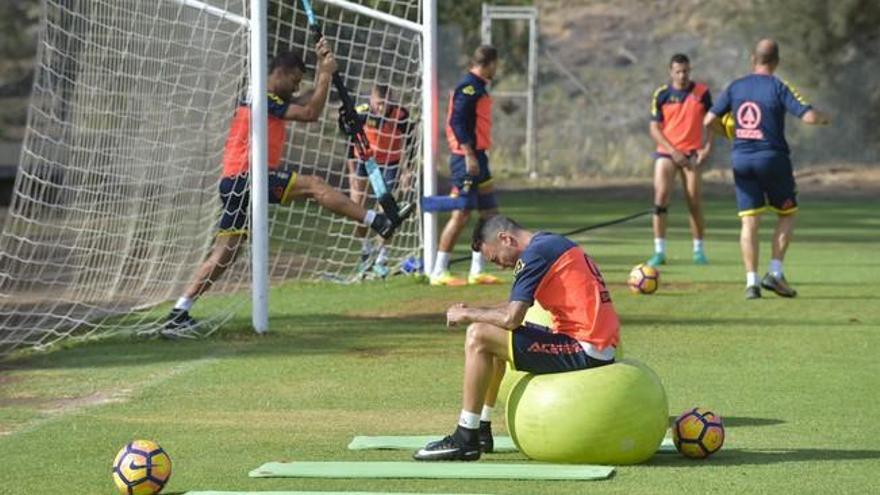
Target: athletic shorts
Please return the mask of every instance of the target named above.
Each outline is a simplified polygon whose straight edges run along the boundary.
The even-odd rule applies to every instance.
[[[574,371],[602,366],[614,363],[613,359],[606,361],[600,360],[587,355],[580,343],[568,335],[560,333],[553,333],[549,328],[526,321],[522,326],[515,329],[510,333],[509,348],[512,366],[515,370],[524,371],[535,374],[543,374]]]
[[[657,160],[662,158],[664,159],[668,159],[672,162],[672,156],[667,153],[656,151],[651,154],[652,159],[656,163]],[[690,159],[695,159],[698,151],[694,150],[684,154]]]
[[[385,164],[377,164],[382,175],[389,192],[393,192],[398,184],[400,171],[399,163],[397,161],[393,163]],[[366,161],[357,159],[356,177],[367,179],[369,175],[366,168]],[[375,198],[375,194],[370,187],[369,198]]]
[[[474,185],[472,185],[465,210],[488,210],[497,208],[497,201],[494,192],[491,173],[488,166],[488,157],[485,151],[478,151],[477,156],[480,170],[479,175],[476,179],[476,194],[474,194]],[[464,193],[465,182],[469,180],[474,184],[474,178],[467,174],[465,155],[452,154],[449,159],[450,173],[450,178],[453,186],[450,196],[457,197]]]
[[[737,156],[733,157],[733,170],[739,216],[747,216],[761,214],[769,209],[781,215],[788,215],[797,212],[796,186],[790,161],[788,157],[784,155],[748,157]]]
[[[247,173],[232,177],[222,177],[219,187],[219,195],[223,210],[218,227],[218,235],[234,235],[247,234],[248,229],[250,198],[250,187]],[[268,172],[268,189],[269,203],[274,204],[288,205],[292,200],[292,191],[296,181],[296,173],[288,170],[276,170]]]

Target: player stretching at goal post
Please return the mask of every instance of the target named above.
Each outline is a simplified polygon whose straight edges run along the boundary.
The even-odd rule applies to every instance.
[[[414,454],[414,459],[424,461],[457,460],[470,461],[479,459],[482,452],[492,452],[494,445],[491,429],[491,416],[507,361],[514,369],[535,374],[568,372],[613,364],[619,340],[619,320],[600,270],[576,243],[560,235],[526,230],[510,219],[499,215],[479,222],[474,231],[472,248],[500,267],[513,269],[514,281],[508,301],[492,307],[480,308],[457,304],[449,308],[446,315],[448,326],[466,325],[464,382],[461,413],[454,433],[441,440],[430,443]],[[554,329],[524,321],[527,310],[536,300],[553,315]]]
[[[491,148],[492,102],[487,86],[495,75],[498,64],[498,52],[493,46],[483,45],[476,49],[471,61],[471,70],[452,92],[449,104],[446,133],[451,153],[449,163],[453,188],[452,195],[463,195],[468,198],[465,208],[453,211],[440,237],[436,262],[430,275],[430,285],[498,284],[499,280],[492,275],[482,273],[483,259],[479,251],[473,251],[470,273],[467,281],[453,277],[448,270],[450,256],[457,239],[469,220],[471,210],[478,209],[481,218],[487,218],[497,214],[497,202],[493,191],[492,180],[487,152]]]
[[[702,165],[711,150],[711,138],[704,141],[702,120],[712,103],[710,93],[706,85],[690,80],[690,61],[685,54],[674,54],[669,63],[670,84],[664,84],[654,92],[651,108],[650,134],[656,143],[654,179],[654,211],[653,220],[654,242],[654,254],[646,263],[652,266],[666,264],[667,208],[676,177],[680,174],[690,217],[690,227],[693,240],[693,262],[700,265],[707,264],[703,243],[705,224],[701,206],[701,187]]]
[[[355,144],[350,145],[349,175],[351,200],[363,206],[367,198],[368,176],[366,160],[372,156],[381,171],[389,191],[393,192],[400,180],[401,160],[406,158],[410,128],[409,113],[406,109],[393,103],[391,99],[391,87],[379,84],[373,86],[369,102],[356,107],[358,117],[370,146],[365,155]],[[359,275],[365,276],[369,269],[377,276],[383,278],[389,274],[387,248],[384,243],[378,246],[374,245],[373,239],[367,236],[367,228],[361,225],[356,228],[355,236],[362,239],[361,259],[358,266]]]
[[[746,271],[746,299],[761,298],[757,272],[759,248],[758,230],[762,213],[770,209],[777,214],[777,222],[771,245],[772,252],[768,272],[760,282],[760,286],[783,297],[795,297],[797,293],[787,282],[783,272],[783,260],[793,233],[795,216],[798,209],[795,183],[784,126],[786,112],[791,113],[805,123],[815,125],[830,125],[830,117],[812,107],[791,86],[773,75],[779,63],[779,45],[773,39],[763,39],[757,45],[752,55],[753,73],[731,82],[704,118],[704,125],[710,128],[718,117],[731,112],[735,124],[734,139],[731,153],[737,203],[742,225],[740,240],[742,256]]]
[[[320,177],[300,175],[279,167],[286,138],[286,121],[311,122],[317,121],[326,103],[332,76],[337,67],[332,51],[323,38],[316,46],[318,58],[315,91],[304,105],[291,103],[292,95],[298,90],[305,71],[305,65],[298,55],[288,52],[279,53],[270,64],[267,84],[269,105],[268,140],[268,163],[269,173],[269,202],[286,205],[296,199],[311,198],[327,209],[370,227],[385,239],[391,238],[398,225],[381,213],[366,209],[323,181]],[[232,121],[226,142],[223,163],[223,175],[219,188],[223,209],[212,251],[197,271],[195,278],[169,314],[166,328],[172,334],[185,332],[197,323],[188,313],[196,299],[209,289],[235,260],[245,242],[247,233],[249,209],[249,190],[250,108],[244,102],[238,108]]]

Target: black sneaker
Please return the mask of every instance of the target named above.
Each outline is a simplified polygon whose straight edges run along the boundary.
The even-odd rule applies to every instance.
[[[479,459],[481,455],[478,432],[474,430],[467,430],[460,426],[458,426],[453,434],[446,437],[441,440],[429,443],[423,448],[416,452],[412,457],[418,461],[452,461],[456,460],[465,461],[475,461]]]
[[[398,225],[397,225],[385,215],[381,213],[377,213],[370,227],[383,238],[387,240],[393,236]]]
[[[168,316],[168,320],[160,334],[163,338],[174,339],[185,337],[196,327],[197,321],[189,315],[188,310],[178,309],[172,309]]]
[[[777,277],[768,272],[761,280],[761,285],[763,288],[774,292],[781,297],[791,298],[797,296],[797,291],[790,287],[783,275]]]
[[[747,300],[754,299],[762,298],[760,289],[758,286],[747,286],[745,292],[745,297]]]
[[[479,432],[479,445],[482,453],[494,453],[494,441],[491,428],[491,422],[485,421],[480,421]]]

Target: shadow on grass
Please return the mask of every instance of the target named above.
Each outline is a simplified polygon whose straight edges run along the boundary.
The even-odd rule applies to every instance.
[[[775,326],[793,326],[797,327],[810,326],[823,327],[839,325],[847,323],[839,320],[813,320],[760,317],[752,318],[672,318],[662,315],[621,315],[621,323],[624,328],[628,325],[663,326],[698,327],[722,326],[731,328],[738,327],[767,328]]]
[[[106,367],[190,361],[234,355],[255,355],[278,356],[351,354],[355,358],[380,358],[387,354],[438,345],[449,339],[464,340],[463,332],[446,330],[443,315],[410,315],[395,317],[371,317],[312,314],[308,315],[284,315],[273,318],[272,324],[277,330],[264,335],[255,334],[248,319],[234,319],[208,338],[196,340],[164,340],[156,338],[112,337],[103,340],[78,344],[44,354],[33,355],[4,363],[4,369],[52,369]]]
[[[772,426],[786,423],[783,420],[771,418],[759,418],[735,416],[722,416],[723,423],[725,428],[745,426],[749,427],[760,426]],[[672,424],[677,418],[676,416],[669,416],[669,423]]]
[[[702,466],[706,467],[717,466],[762,465],[792,462],[839,461],[850,461],[880,459],[880,450],[853,450],[812,448],[790,449],[735,449],[724,449],[705,461],[696,461],[679,456],[656,456],[650,461],[650,466]]]

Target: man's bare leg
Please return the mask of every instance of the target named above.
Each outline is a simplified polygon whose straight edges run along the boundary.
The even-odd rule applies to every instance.
[[[652,266],[665,264],[666,260],[665,246],[667,227],[667,210],[677,171],[676,165],[668,158],[661,157],[655,161],[654,174],[654,212],[652,221],[654,234],[654,253],[647,263]]]
[[[692,169],[683,168],[682,173],[682,183],[689,212],[689,219],[690,229],[693,241],[693,259],[696,264],[704,265],[708,262],[705,255],[703,243],[705,232],[705,221],[702,209],[701,191],[702,187],[702,168]]]
[[[235,260],[238,256],[247,236],[243,233],[225,234],[221,233],[216,237],[210,254],[202,263],[198,269],[194,278],[174,307],[169,315],[165,328],[172,331],[171,335],[162,333],[167,336],[176,335],[182,335],[179,331],[186,331],[196,325],[196,321],[187,313],[196,300],[196,299],[209,290]]]
[[[314,200],[323,207],[342,216],[371,227],[385,238],[390,238],[396,228],[387,217],[380,213],[365,209],[362,205],[356,203],[337,189],[332,187],[319,177],[315,176],[298,176],[291,192],[292,199],[310,198]]]
[[[772,257],[769,264],[768,272],[762,280],[761,286],[766,289],[770,290],[783,297],[795,297],[798,293],[788,283],[784,276],[783,269],[783,261],[792,237],[795,221],[795,213],[784,215],[778,215],[777,223],[772,240]]]
[[[466,225],[470,217],[470,210],[454,210],[449,219],[444,227],[439,240],[437,258],[430,276],[432,285],[464,285],[466,281],[445,276],[448,271],[448,267],[450,256],[458,237]]]
[[[758,233],[761,219],[759,215],[748,215],[741,218],[742,226],[740,239],[742,258],[746,272],[746,298],[751,299],[759,297],[757,268],[759,257],[759,242]]]
[[[437,442],[432,442],[413,456],[417,460],[478,460],[481,454],[480,437],[480,414],[489,391],[497,377],[496,369],[497,363],[508,360],[508,346],[509,332],[505,329],[484,323],[473,323],[468,326],[465,344],[465,364],[462,407],[457,428],[453,434]],[[497,388],[494,393],[497,397]]]

